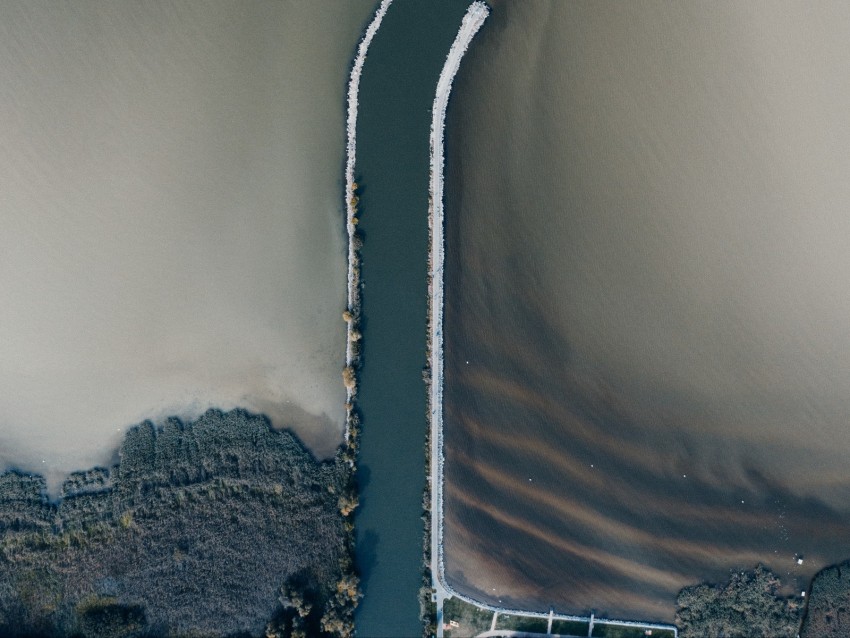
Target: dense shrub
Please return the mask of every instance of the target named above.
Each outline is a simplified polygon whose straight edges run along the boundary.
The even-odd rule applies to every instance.
[[[842,638],[850,635],[850,561],[827,568],[818,573],[813,580],[808,601],[808,606],[800,634],[802,638]]]
[[[676,622],[682,638],[762,638],[768,636],[772,638],[795,637],[800,623],[800,599],[779,596],[780,581],[774,573],[760,565],[754,571],[736,573],[723,585],[702,584],[685,588],[678,594]]]
[[[290,635],[294,630],[292,616],[298,616],[312,635],[322,635],[322,618],[330,634],[349,635],[358,591],[352,572],[351,524],[340,511],[340,494],[347,495],[346,508],[353,505],[351,466],[339,459],[319,464],[290,433],[271,430],[265,419],[240,411],[225,413],[212,411],[190,424],[171,419],[159,429],[147,422],[129,431],[121,448],[119,466],[71,475],[57,504],[46,500],[44,479],[13,473],[0,474],[0,636],[124,636],[128,638],[172,635],[239,636]],[[310,613],[302,618],[289,599],[297,594],[310,601]]]

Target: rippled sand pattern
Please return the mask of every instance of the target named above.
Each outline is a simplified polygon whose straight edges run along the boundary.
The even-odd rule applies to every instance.
[[[778,3],[493,3],[494,11],[458,75],[447,127],[445,379],[446,511],[446,575],[457,590],[498,605],[672,621],[675,595],[682,586],[765,562],[799,593],[815,570],[850,555],[850,464],[842,451],[850,447],[848,295],[850,276],[847,168],[850,64],[844,51],[850,38],[850,12],[838,4],[802,5]]]

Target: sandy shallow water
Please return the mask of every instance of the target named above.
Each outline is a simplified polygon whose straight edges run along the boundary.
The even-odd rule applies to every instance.
[[[198,415],[208,407],[243,407],[268,414],[276,425],[291,426],[320,457],[330,453],[340,441],[345,395],[339,373],[344,361],[345,249],[342,203],[344,147],[344,94],[351,57],[373,2],[360,0],[348,3],[226,2],[115,4],[12,3],[0,8],[0,116],[0,169],[4,177],[0,221],[0,465],[47,472],[54,485],[67,471],[108,461],[126,427],[145,418]]]

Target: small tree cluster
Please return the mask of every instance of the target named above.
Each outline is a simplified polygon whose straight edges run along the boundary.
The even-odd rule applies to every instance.
[[[347,389],[353,392],[356,388],[356,375],[353,366],[346,366],[343,370],[343,381],[346,388]]]
[[[800,634],[801,638],[842,638],[850,635],[850,562],[845,562],[823,570],[816,575],[812,583],[805,618],[802,625]]]
[[[700,584],[682,589],[678,595],[676,621],[682,638],[753,638],[767,636],[774,638],[795,638],[800,622],[800,600],[796,598],[786,598],[779,594],[780,584],[779,577],[760,564],[754,571],[736,573],[723,585]]]

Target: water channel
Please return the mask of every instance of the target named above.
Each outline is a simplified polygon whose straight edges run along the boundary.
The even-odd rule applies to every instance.
[[[359,636],[420,636],[418,595],[422,573],[422,495],[425,485],[426,390],[422,378],[426,344],[428,222],[429,130],[437,80],[469,2],[458,0],[434,2],[394,1],[371,45],[360,85],[356,178],[360,186],[360,229],[364,237],[362,260],[363,365],[361,369],[359,403],[363,420],[359,477],[362,501],[357,516],[357,556],[365,596],[356,615]]]

